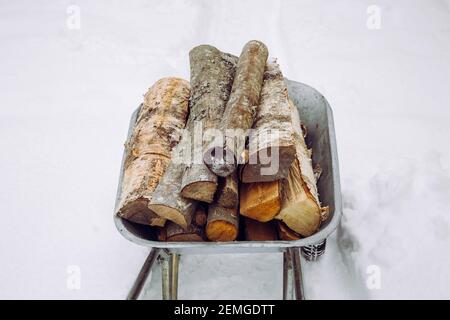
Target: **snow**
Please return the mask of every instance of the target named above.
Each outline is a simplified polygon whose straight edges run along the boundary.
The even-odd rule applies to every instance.
[[[246,41],[256,38],[265,42],[287,77],[309,84],[324,94],[334,111],[343,192],[344,214],[341,225],[328,241],[326,253],[318,262],[303,262],[306,296],[310,299],[450,298],[450,148],[448,128],[450,121],[450,1],[271,1],[109,1],[103,0],[41,1],[35,3],[23,1],[0,2],[0,137],[0,211],[3,217],[0,238],[0,298],[123,299],[149,251],[124,240],[115,229],[112,214],[123,146],[129,118],[149,86],[159,78],[167,76],[189,77],[188,52],[195,44],[208,43],[237,55]],[[184,256],[180,268],[180,298],[281,299],[281,255],[253,255]],[[155,271],[143,298],[159,298],[159,273]],[[373,11],[366,12],[371,4],[380,9],[380,29],[368,29],[367,21]],[[80,9],[80,29],[68,29],[67,21],[73,13],[73,5]],[[80,286],[73,285],[74,270],[79,271]]]

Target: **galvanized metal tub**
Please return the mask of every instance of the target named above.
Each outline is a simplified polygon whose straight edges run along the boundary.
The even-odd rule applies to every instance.
[[[342,209],[339,170],[335,132],[332,111],[324,96],[311,87],[298,82],[287,80],[289,95],[299,111],[301,120],[307,128],[307,145],[313,148],[313,164],[320,164],[323,171],[318,183],[319,195],[322,205],[330,207],[330,218],[322,224],[319,231],[313,235],[296,241],[248,241],[218,242],[161,242],[156,240],[155,228],[148,226],[133,223],[114,215],[114,221],[119,232],[127,239],[137,244],[153,248],[166,249],[173,253],[180,254],[192,253],[196,254],[237,253],[283,252],[288,248],[293,247],[302,248],[302,252],[308,259],[313,260],[323,253],[326,238],[337,228],[342,215]],[[124,151],[116,199],[116,208],[120,200],[120,193],[122,186],[124,163],[126,156],[126,151]],[[131,117],[127,140],[130,138],[139,111],[139,107]]]

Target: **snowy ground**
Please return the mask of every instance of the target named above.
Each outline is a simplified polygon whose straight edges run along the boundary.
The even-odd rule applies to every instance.
[[[195,45],[209,43],[237,55],[247,39],[260,39],[268,45],[271,55],[277,56],[286,76],[313,86],[325,95],[334,110],[337,134],[344,208],[342,224],[328,242],[327,252],[320,261],[304,265],[307,297],[313,299],[356,298],[450,298],[450,74],[450,1],[235,1],[89,1],[0,1],[0,176],[0,211],[2,215],[2,230],[0,234],[0,298],[123,299],[147,254],[147,249],[133,245],[119,235],[111,221],[123,145],[130,115],[140,102],[145,91],[158,78],[171,75],[189,78],[188,50]],[[277,255],[247,256],[188,256],[181,261],[180,298],[281,298],[281,257]],[[158,298],[159,284],[156,273],[145,297]],[[79,30],[74,19],[77,8],[81,9]],[[81,274],[79,289],[73,281],[79,270]],[[380,11],[379,30],[376,18],[377,7]]]

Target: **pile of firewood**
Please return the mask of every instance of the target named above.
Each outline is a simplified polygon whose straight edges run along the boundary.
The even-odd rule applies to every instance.
[[[159,241],[232,241],[237,239],[248,240],[294,240],[309,236],[318,230],[321,222],[327,218],[327,208],[321,208],[316,183],[320,175],[319,170],[313,170],[310,150],[305,143],[306,131],[301,124],[298,111],[289,98],[285,81],[276,61],[268,60],[268,48],[260,41],[250,41],[244,47],[239,57],[223,52],[210,45],[201,45],[190,50],[190,82],[177,78],[165,78],[156,82],[145,95],[131,137],[126,143],[127,155],[125,162],[120,202],[117,213],[122,218],[138,223],[157,227]]]

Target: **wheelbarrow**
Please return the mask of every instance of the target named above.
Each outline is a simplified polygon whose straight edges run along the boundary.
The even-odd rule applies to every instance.
[[[319,231],[308,237],[293,241],[243,241],[221,242],[161,242],[156,240],[156,231],[154,227],[133,223],[114,215],[114,221],[119,232],[127,239],[136,244],[152,248],[134,283],[126,299],[137,299],[143,288],[147,278],[155,264],[157,260],[161,266],[162,282],[162,299],[177,299],[178,285],[178,268],[180,256],[186,254],[267,253],[283,252],[283,299],[304,299],[300,251],[305,260],[316,261],[325,251],[327,237],[335,230],[339,223],[342,215],[341,195],[337,149],[332,111],[327,101],[318,91],[307,85],[298,82],[287,80],[289,96],[298,109],[302,123],[306,126],[308,134],[306,140],[307,145],[312,148],[313,164],[320,164],[322,173],[317,185],[322,205],[329,206],[329,219],[322,223]],[[120,193],[122,186],[124,163],[126,156],[125,150],[123,158],[116,200],[116,208],[120,201]],[[131,116],[127,140],[130,138],[140,107]]]

